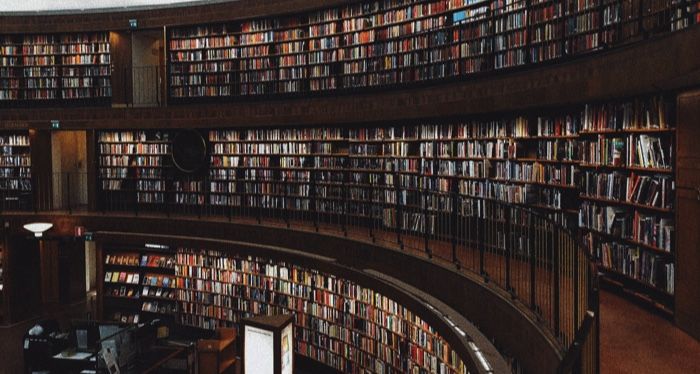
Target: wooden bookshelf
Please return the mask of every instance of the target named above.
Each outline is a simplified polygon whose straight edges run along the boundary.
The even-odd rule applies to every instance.
[[[565,0],[373,0],[317,10],[307,13],[246,20],[233,23],[170,28],[170,92],[172,98],[294,94],[403,85],[408,83],[440,80],[552,61],[602,50],[640,38],[647,32],[663,32],[684,29],[700,18],[680,4],[656,3],[645,7],[640,1],[602,0],[577,1]],[[222,63],[240,67],[237,71],[227,68],[233,75],[221,78],[222,64],[204,62],[212,58],[223,58]],[[228,41],[224,47],[219,43],[207,43],[212,35],[224,35]],[[192,68],[205,70],[187,76]],[[221,47],[231,52],[223,56]]]
[[[109,37],[109,33],[94,33],[92,34],[65,34],[60,36],[58,51],[61,56],[61,92],[60,97],[65,100],[86,99],[111,98],[112,94],[111,81],[111,59]]]
[[[141,210],[167,200],[169,211],[191,212],[203,209],[229,216],[241,214],[264,219],[293,220],[334,224],[341,228],[349,225],[394,230],[398,236],[439,238],[451,231],[445,226],[457,208],[458,217],[467,214],[453,205],[452,196],[464,198],[473,197],[531,208],[558,223],[573,230],[581,230],[590,251],[603,267],[629,277],[632,284],[644,283],[653,291],[673,293],[675,214],[674,130],[666,102],[662,98],[648,97],[489,118],[360,126],[209,130],[210,163],[205,175],[188,177],[186,182],[171,181],[172,168],[166,163],[148,168],[159,188],[134,188],[140,194],[155,193],[164,197],[151,201],[141,198],[129,200]],[[132,145],[119,161],[138,157]],[[103,177],[102,183],[114,183]]]
[[[0,100],[19,100],[21,96],[21,80],[23,76],[21,67],[22,61],[22,47],[13,36],[0,36]]]
[[[107,131],[98,133],[99,170],[100,190],[103,204],[111,206],[136,206],[143,205],[152,208],[161,207],[170,202],[166,193],[166,189],[173,191],[169,185],[173,178],[170,136],[168,131]],[[183,203],[188,202],[188,198],[176,195],[175,199]],[[184,186],[178,185],[183,191]]]
[[[174,289],[175,281],[174,274],[175,262],[174,253],[163,250],[144,248],[139,249],[123,248],[108,248],[103,250],[103,261],[101,278],[103,282],[100,294],[103,314],[105,318],[125,323],[141,323],[156,318],[174,318],[176,310],[176,293]]]
[[[582,115],[581,146],[581,189],[579,225],[583,229],[585,242],[604,271],[614,272],[617,278],[628,278],[631,283],[639,283],[657,292],[673,295],[675,280],[675,190],[674,153],[675,133],[667,103],[661,98],[584,106]],[[665,308],[673,309],[672,301],[665,301]]]
[[[180,248],[178,252],[176,269],[180,323],[201,328],[235,327],[243,318],[260,315],[290,314],[294,316],[295,352],[328,365],[339,371],[350,372],[365,370],[384,372],[411,372],[421,370],[455,373],[466,373],[466,367],[456,354],[434,329],[409,310],[383,295],[344,279],[297,265],[256,258],[240,258],[216,251],[203,251]]]
[[[238,47],[238,35],[234,34],[236,30],[235,26],[228,24],[201,26],[182,29],[170,29],[168,45],[169,66],[168,64],[170,94],[170,98],[193,98],[230,96],[238,94],[236,78],[239,67],[238,59],[240,51]]]
[[[84,100],[82,101],[111,99],[111,66],[109,37],[107,32],[68,34],[44,34],[6,35],[0,36],[0,101],[12,102],[25,101]]]
[[[2,199],[1,205],[6,207],[19,208],[25,208],[29,207],[31,203],[32,183],[30,142],[29,133],[26,131],[0,131],[0,195]]]

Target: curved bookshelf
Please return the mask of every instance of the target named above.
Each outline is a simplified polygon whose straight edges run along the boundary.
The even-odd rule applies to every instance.
[[[215,24],[182,27],[174,26],[168,29],[169,98],[179,103],[213,96],[224,97],[294,95],[343,90],[355,92],[376,87],[390,87],[422,82],[453,80],[474,75],[573,58],[634,41],[653,33],[678,31],[696,23],[700,17],[695,0],[686,5],[673,3],[645,7],[642,0],[630,3],[619,0],[583,2],[568,1],[482,0],[377,0],[365,1],[299,14]]]

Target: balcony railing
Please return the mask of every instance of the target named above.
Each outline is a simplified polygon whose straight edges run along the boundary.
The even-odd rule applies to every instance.
[[[455,191],[445,193],[418,189],[411,190],[393,186],[368,185],[360,188],[339,182],[331,194],[327,184],[317,185],[315,181],[269,181],[264,194],[247,194],[245,183],[258,184],[262,182],[244,181],[233,182],[242,187],[237,194],[216,193],[209,178],[183,179],[168,182],[158,191],[139,190],[137,185],[122,185],[120,190],[89,190],[88,174],[53,174],[33,177],[33,190],[17,198],[5,189],[0,194],[2,211],[62,212],[72,214],[78,211],[106,214],[162,216],[190,216],[235,222],[254,223],[343,236],[405,251],[479,277],[511,297],[515,305],[533,317],[557,341],[564,357],[560,372],[594,373],[598,371],[598,298],[597,271],[586,250],[582,247],[579,236],[560,224],[522,204],[505,203],[491,198],[465,196]],[[96,202],[88,207],[89,195]],[[185,191],[185,186],[201,186]]]

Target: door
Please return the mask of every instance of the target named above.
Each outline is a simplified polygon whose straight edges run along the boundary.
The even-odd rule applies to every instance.
[[[132,32],[132,37],[131,41],[132,49],[132,76],[133,98],[133,106],[139,107],[156,106],[160,105],[162,96],[162,91],[161,87],[163,71],[162,59],[164,52],[163,30],[155,29],[157,30],[140,30]]]
[[[69,210],[82,209],[86,208],[88,203],[87,170],[87,142],[86,131],[57,131],[52,133],[52,159],[53,181],[53,209]]]

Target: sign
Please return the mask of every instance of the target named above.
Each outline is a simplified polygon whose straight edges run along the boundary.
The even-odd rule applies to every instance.
[[[138,23],[137,19],[129,19],[129,28],[132,29],[137,29],[138,27]]]
[[[244,367],[245,365],[244,373],[249,374],[274,374],[274,368],[274,336],[273,332],[247,325],[245,325],[244,338]]]
[[[60,129],[60,121],[58,120],[51,120],[51,128],[55,130]]]
[[[85,233],[85,227],[83,226],[75,226],[74,229],[74,236],[76,237],[80,237],[84,235]]]
[[[281,338],[281,374],[293,374],[293,332],[293,324],[289,323],[282,331]]]
[[[93,241],[93,233],[91,232],[85,232],[84,235],[84,239],[87,241]]]

